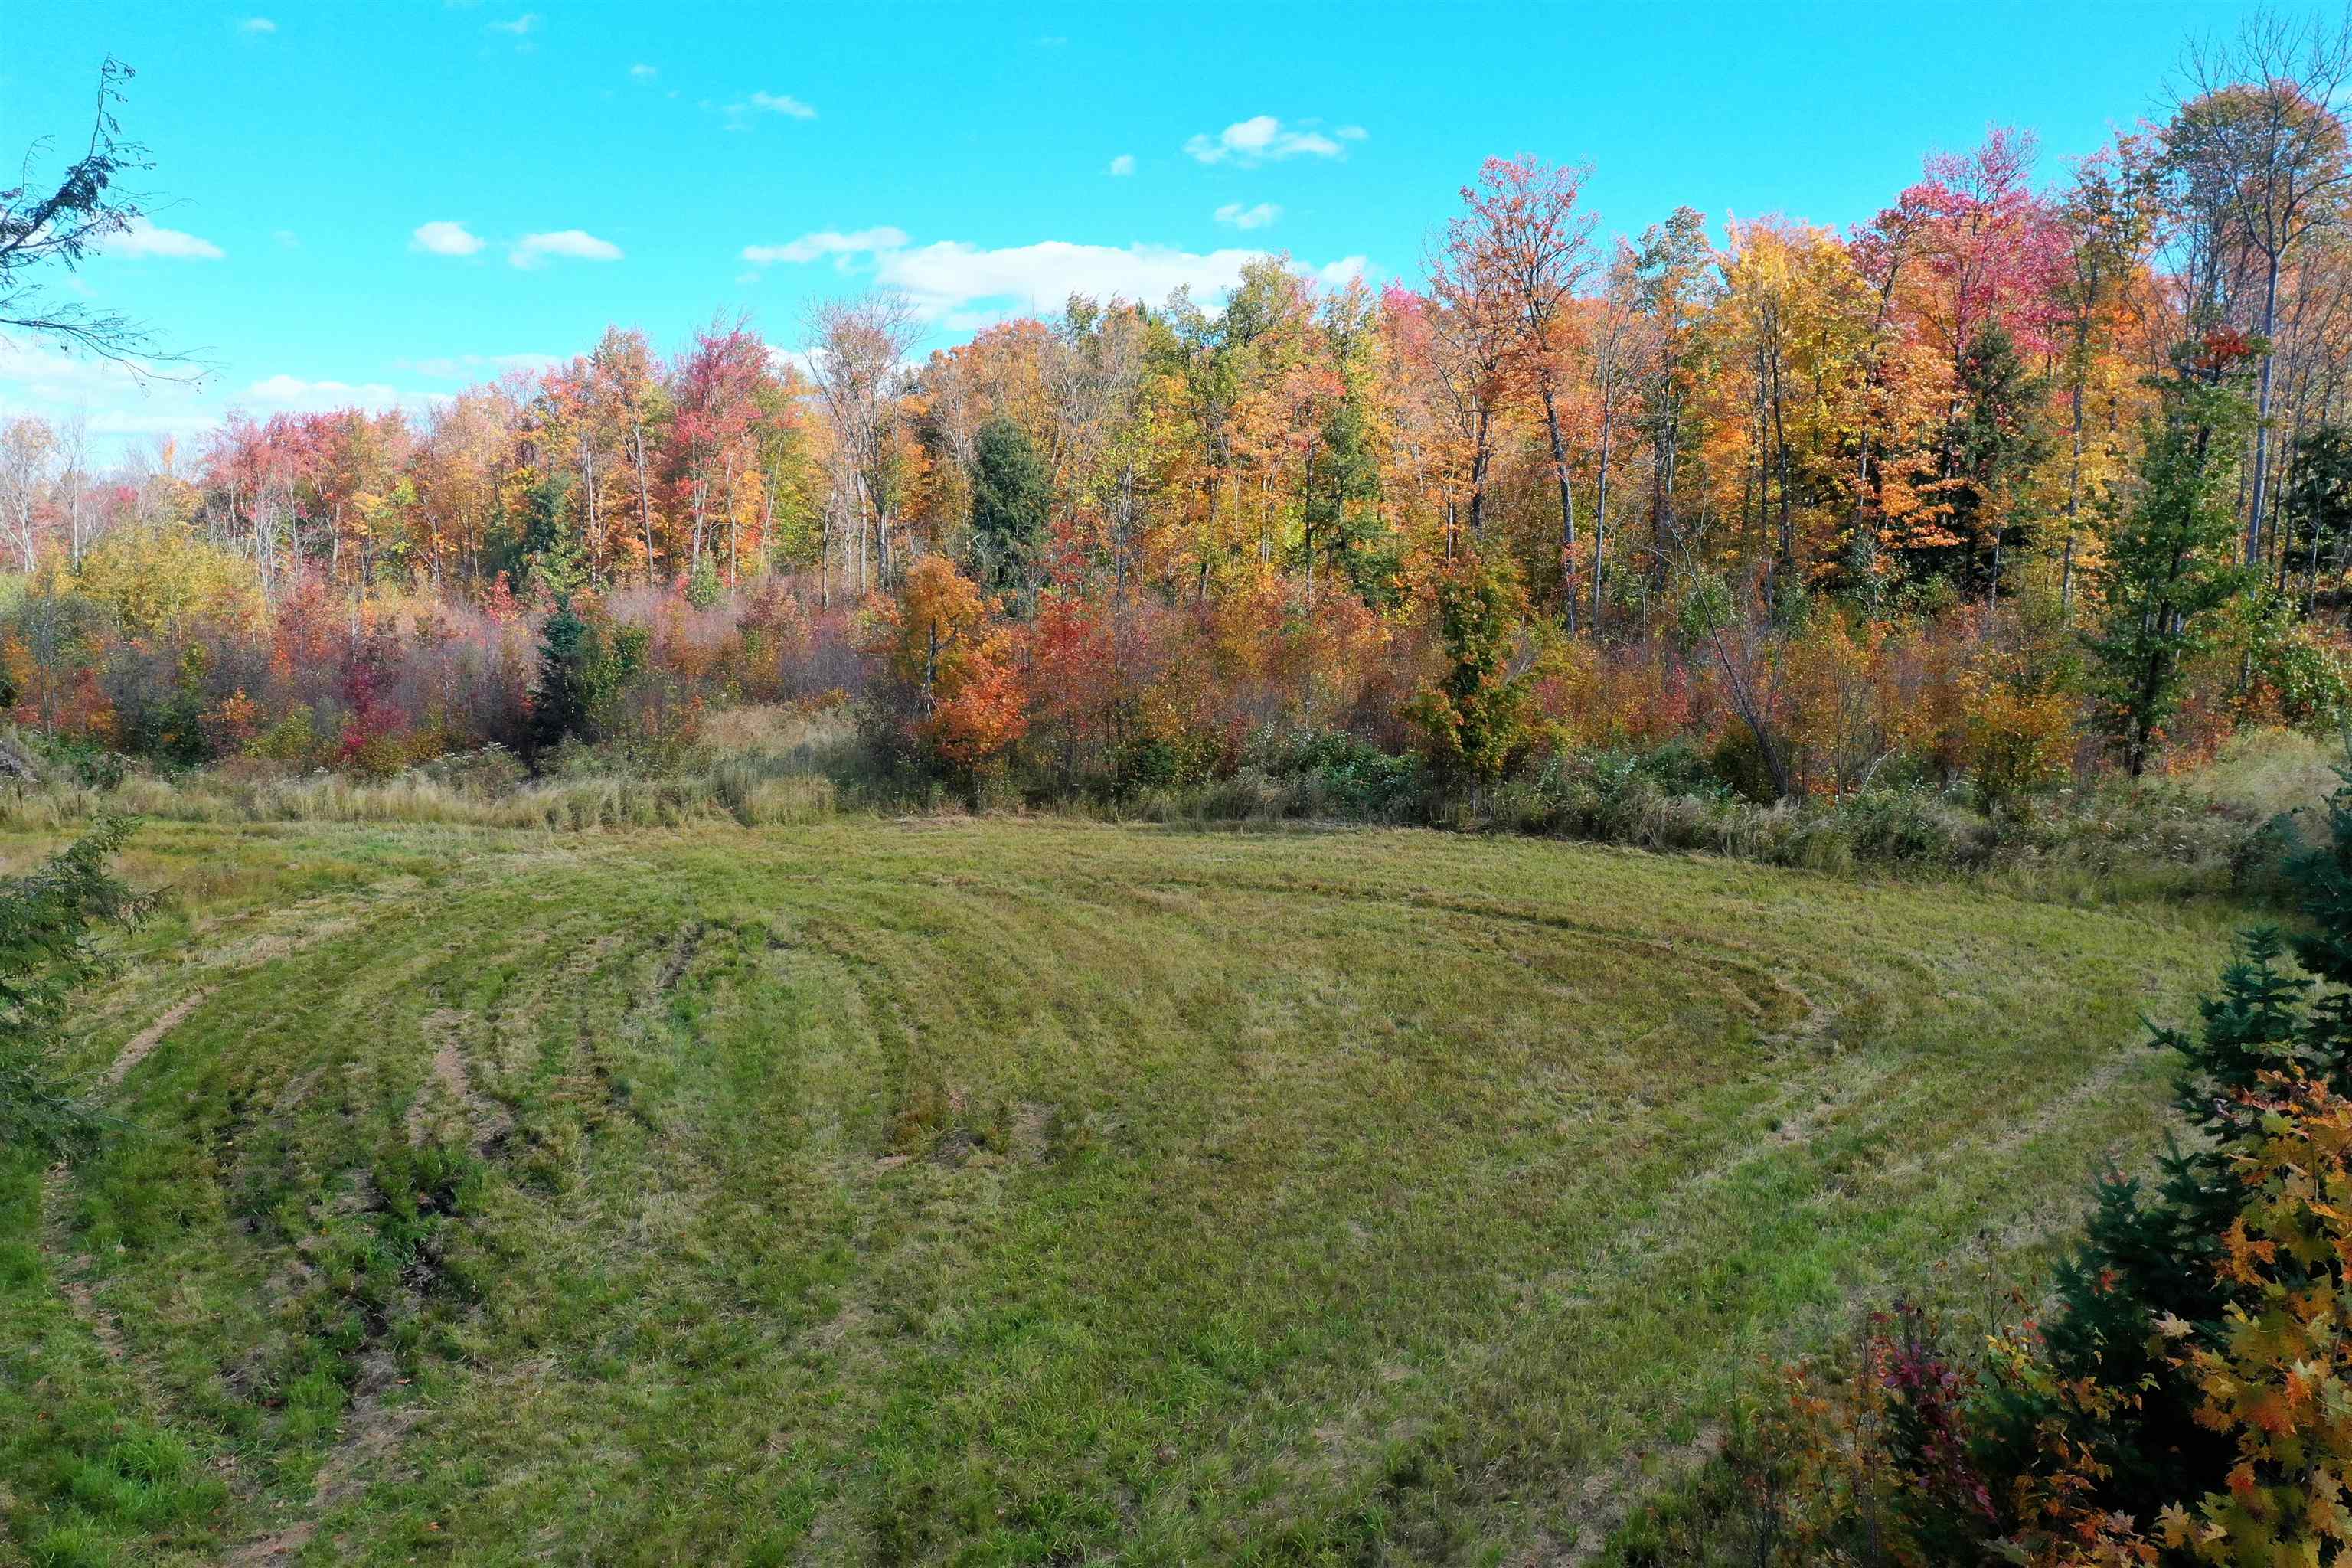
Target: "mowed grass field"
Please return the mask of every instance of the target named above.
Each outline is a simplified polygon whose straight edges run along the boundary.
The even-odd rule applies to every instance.
[[[450,828],[145,826],[127,868],[174,894],[80,1030],[74,1063],[125,1128],[72,1171],[0,1156],[0,1546],[39,1562],[1068,1563],[1581,1562],[1642,1489],[1692,1461],[1761,1363],[1840,1332],[1853,1301],[1926,1279],[1956,1300],[1989,1301],[2078,1215],[2101,1158],[2143,1159],[2158,1136],[2167,1060],[2145,1046],[2141,1016],[2178,1017],[2225,950],[2226,910],[2064,909],[1934,884],[1877,887],[1711,860],[1415,831],[1207,833],[1027,820],[844,820],[802,829],[553,836]],[[49,846],[0,838],[12,868]]]

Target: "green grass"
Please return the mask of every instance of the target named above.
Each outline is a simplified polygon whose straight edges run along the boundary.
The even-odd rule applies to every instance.
[[[1420,831],[1234,833],[940,818],[561,836],[451,826],[150,825],[129,870],[176,892],[84,1027],[72,1062],[131,1128],[69,1174],[0,1155],[0,1518],[31,1561],[462,1563],[1489,1563],[1567,1560],[1704,1441],[1760,1363],[1832,1332],[1853,1300],[1925,1278],[1979,1303],[2039,1263],[2105,1154],[2140,1159],[2158,1134],[2166,1062],[2141,1044],[2141,1015],[2175,1016],[2214,968],[2227,911],[2202,907],[2076,910],[1945,885],[1877,887],[1721,861]],[[0,863],[24,864],[48,841],[0,838]],[[184,1007],[141,1060],[123,1047]]]

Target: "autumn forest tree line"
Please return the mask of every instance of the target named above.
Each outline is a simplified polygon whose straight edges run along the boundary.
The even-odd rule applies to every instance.
[[[1580,167],[1524,156],[1489,160],[1430,237],[1418,278],[1333,285],[1276,256],[1251,263],[1222,300],[1084,299],[919,356],[928,327],[907,300],[879,292],[818,305],[787,344],[721,317],[673,354],[617,326],[583,354],[407,411],[230,416],[210,434],[98,466],[80,431],[20,414],[0,427],[0,519],[16,575],[0,601],[0,692],[17,723],[58,742],[184,764],[233,758],[384,773],[495,742],[537,763],[567,744],[658,758],[726,702],[852,703],[893,765],[1045,796],[1228,777],[1286,743],[1406,758],[1457,793],[1570,753],[1678,752],[1694,779],[1759,798],[1843,798],[1885,784],[1963,787],[1983,804],[2199,760],[2244,722],[2330,723],[2344,693],[2343,616],[2352,552],[2352,153],[2335,104],[2352,61],[2340,34],[2259,21],[2228,48],[2191,52],[2169,112],[2053,167],[2028,132],[1996,127],[1970,152],[1935,154],[1876,216],[1852,228],[1677,211],[1633,236],[1605,237]]]

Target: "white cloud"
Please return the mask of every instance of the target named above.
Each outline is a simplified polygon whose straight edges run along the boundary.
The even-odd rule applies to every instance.
[[[244,391],[243,398],[276,409],[299,412],[322,412],[357,405],[386,409],[400,403],[401,395],[395,388],[383,384],[350,384],[334,380],[310,381],[282,373],[255,382]]]
[[[121,449],[138,437],[165,437],[189,440],[218,424],[218,411],[189,385],[173,383],[142,384],[126,367],[101,359],[62,356],[22,343],[0,342],[0,405],[60,422],[80,417],[89,436]]]
[[[1121,154],[1113,158],[1108,164],[1108,173],[1114,176],[1131,176],[1136,171],[1136,160],[1132,154]]]
[[[0,383],[24,389],[23,401],[83,402],[93,396],[119,396],[137,391],[141,382],[128,365],[91,356],[61,354],[22,339],[0,337]]]
[[[485,30],[521,37],[538,29],[543,18],[535,13],[526,13],[511,20],[488,23]]]
[[[1369,265],[1368,257],[1361,255],[1353,255],[1325,265],[1316,270],[1317,279],[1328,289],[1342,289],[1349,283],[1366,275]]]
[[[1334,133],[1342,141],[1361,141],[1367,139],[1370,133],[1363,126],[1351,124],[1339,127]]]
[[[87,413],[87,432],[94,437],[111,438],[127,449],[138,437],[169,437],[176,443],[191,443],[220,424],[219,416],[209,412],[174,411],[165,406],[136,406],[89,410],[77,409],[75,413]]]
[[[1238,203],[1224,204],[1214,211],[1215,221],[1244,230],[1254,229],[1272,224],[1280,215],[1283,208],[1275,204],[1261,202],[1246,208]]]
[[[58,420],[83,416],[105,462],[152,437],[170,437],[182,442],[183,457],[234,407],[244,406],[259,415],[321,412],[356,405],[381,411],[402,405],[417,411],[432,399],[404,395],[391,384],[310,379],[285,372],[227,389],[214,381],[142,380],[125,365],[89,356],[62,354],[29,342],[0,340],[0,405]]]
[[[269,18],[262,16],[253,16],[239,23],[238,30],[244,34],[259,36],[273,34],[278,30],[277,24]]]
[[[1124,247],[1052,240],[1024,246],[987,248],[951,240],[910,247],[903,231],[887,226],[847,235],[828,231],[805,236],[787,245],[746,247],[742,258],[759,265],[832,258],[838,268],[868,270],[873,284],[904,293],[923,318],[948,331],[971,331],[1018,311],[1058,311],[1072,293],[1156,302],[1181,286],[1206,300],[1234,288],[1245,265],[1267,255],[1263,250],[1234,247],[1201,253],[1141,243]],[[1317,271],[1318,279],[1329,285],[1362,271],[1363,258],[1351,258]]]
[[[294,231],[281,228],[272,231],[272,238],[280,247],[288,249],[296,249],[300,247],[301,242],[298,234]]]
[[[745,247],[740,258],[760,267],[778,263],[804,263],[827,256],[847,258],[862,254],[903,248],[909,237],[896,226],[884,226],[845,234],[835,231],[815,231],[782,245]]]
[[[131,218],[127,230],[106,240],[104,247],[108,254],[139,258],[222,259],[226,253],[213,243],[182,231],[158,226],[146,217]]]
[[[486,242],[467,230],[462,222],[449,220],[435,220],[420,225],[412,233],[412,247],[430,254],[446,257],[469,257],[484,249]]]
[[[1314,128],[1315,122],[1288,127],[1274,116],[1261,115],[1230,124],[1214,137],[1204,133],[1193,135],[1184,145],[1184,151],[1200,163],[1212,164],[1233,162],[1244,166],[1304,155],[1338,158],[1345,153],[1339,142]]]
[[[641,80],[649,80],[658,76],[658,68],[649,64],[639,63],[631,65],[628,73],[632,79]]]
[[[401,401],[396,389],[379,384],[355,385],[335,381],[309,381],[286,374],[266,377],[230,395],[184,381],[142,381],[125,365],[90,357],[64,355],[27,342],[0,341],[0,403],[58,418],[84,417],[90,436],[124,448],[142,437],[169,437],[189,442],[215,426],[229,406],[241,404],[266,412],[312,412],[360,404],[382,409]]]
[[[577,228],[526,235],[509,253],[509,262],[517,268],[531,268],[552,258],[595,261],[614,261],[623,258],[621,247]]]
[[[740,114],[747,110],[781,114],[794,119],[806,121],[817,118],[818,112],[814,107],[789,94],[772,94],[763,90],[756,90],[751,94],[747,103],[730,106],[730,113]]]
[[[1003,300],[1016,310],[1059,310],[1072,293],[1157,301],[1179,287],[1189,287],[1198,295],[1214,295],[1237,285],[1243,267],[1263,253],[1246,249],[1220,249],[1204,255],[1141,243],[1125,247],[1057,241],[990,249],[949,240],[877,256],[876,280],[907,293],[922,314],[951,324],[978,324],[969,312],[973,305]]]
[[[817,366],[825,355],[822,349],[790,349],[772,344],[767,346],[767,358],[770,367],[779,374],[792,373],[812,381],[817,379]]]

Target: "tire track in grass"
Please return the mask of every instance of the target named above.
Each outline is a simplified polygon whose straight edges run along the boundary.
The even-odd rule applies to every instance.
[[[1737,1259],[1745,1250],[1770,1267],[1774,1232],[1736,1239],[1711,1234],[1696,1220],[1708,1210],[1706,1189],[1741,1172],[1781,1163],[1803,1195],[1787,1211],[1791,1242],[1807,1234],[1830,1235],[1835,1227],[1812,1216],[1853,1194],[1917,1226],[1933,1226],[1917,1212],[1925,1206],[1902,1192],[1904,1175],[1919,1168],[1916,1134],[1938,1124],[1939,1107],[1923,1099],[1911,1107],[1883,1100],[1874,1092],[1896,1064],[1888,1062],[1872,1076],[1872,1082],[1837,1098],[1869,1111],[1843,1141],[1878,1152],[1875,1162],[1853,1165],[1834,1144],[1818,1150],[1810,1138],[1769,1140],[1683,1183],[1639,1232],[1666,1237],[1664,1245],[1635,1248],[1641,1235],[1612,1220],[1610,1247],[1638,1261],[1628,1269],[1596,1267],[1590,1272],[1612,1283],[1609,1297],[1660,1303],[1692,1300],[1703,1279],[1676,1266],[1711,1258]],[[1634,1439],[1549,1489],[1565,1513],[1536,1522],[1526,1553],[1513,1563],[1570,1564],[1591,1561],[1633,1505],[1704,1458],[1706,1443],[1685,1446]],[[1414,1380],[1449,1384],[1442,1403],[1508,1405],[1516,1391],[1497,1381],[1496,1365],[1558,1365],[1575,1337],[1556,1308],[1462,1362]],[[2137,1063],[2133,1044],[2123,1043],[2093,1062],[2084,1078],[2022,1127],[2004,1134],[1963,1136],[1937,1152],[1936,1169],[1949,1170],[1971,1148],[2012,1149],[2034,1142],[2063,1124],[2070,1110],[2114,1087]],[[2007,1190],[2001,1169],[1962,1164],[1974,1177],[1940,1207],[1963,1213]],[[1776,1356],[1788,1355],[1811,1336],[1802,1317],[1783,1316],[1767,1339]],[[1893,1279],[1911,1277],[1874,1267],[1841,1285],[1839,1301],[1884,1289]],[[1946,1258],[1998,1265],[2001,1246],[1987,1248],[1981,1235],[1960,1240]],[[1703,1343],[1708,1321],[1744,1324],[1763,1320],[1720,1309],[1704,1311],[1686,1332],[1693,1346]],[[1558,1352],[1513,1354],[1510,1342],[1560,1338]],[[1662,1411],[1648,1411],[1636,1431],[1655,1434],[1668,1428]],[[1681,1407],[1704,1424],[1706,1414],[1685,1394]],[[1570,1304],[1591,1311],[1606,1303],[1590,1300]]]
[[[109,1086],[120,1086],[128,1075],[155,1049],[165,1037],[214,994],[213,988],[207,987],[190,994],[175,1004],[125,1044],[106,1072],[105,1080]]]

